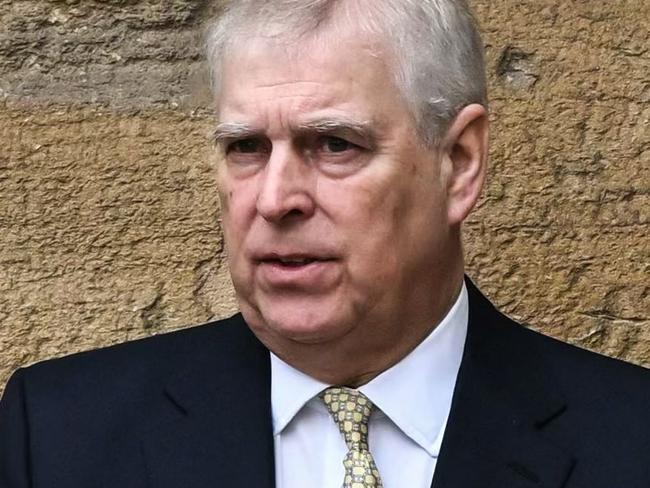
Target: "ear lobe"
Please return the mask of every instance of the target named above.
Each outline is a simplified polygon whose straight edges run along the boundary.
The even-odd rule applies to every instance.
[[[442,144],[443,156],[450,164],[447,182],[447,209],[449,224],[460,224],[468,215],[477,202],[484,184],[487,164],[488,148],[489,123],[487,110],[480,104],[471,104],[461,110],[447,131]]]

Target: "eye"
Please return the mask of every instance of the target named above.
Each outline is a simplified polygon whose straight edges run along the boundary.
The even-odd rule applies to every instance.
[[[317,136],[313,143],[308,146],[308,157],[321,171],[333,177],[343,177],[357,171],[366,164],[367,164],[372,156],[372,151],[363,145],[352,142],[346,137],[339,137],[335,135],[328,135],[322,134]]]
[[[358,147],[356,145],[344,139],[337,137],[331,136],[327,136],[322,139],[321,144],[321,148],[324,152],[333,153],[342,153]]]
[[[243,139],[232,142],[227,146],[226,151],[228,153],[251,154],[265,152],[265,146],[261,140],[253,138],[246,138],[248,139]]]

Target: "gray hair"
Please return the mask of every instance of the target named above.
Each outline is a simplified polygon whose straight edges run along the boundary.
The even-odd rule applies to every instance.
[[[393,54],[395,82],[412,113],[421,139],[429,146],[437,144],[459,111],[470,103],[478,103],[487,107],[487,93],[482,41],[473,16],[466,0],[232,0],[225,10],[207,29],[206,50],[215,98],[219,97],[221,65],[229,47],[247,35],[264,35],[290,41],[314,34],[338,20],[347,20],[363,32],[378,37]]]

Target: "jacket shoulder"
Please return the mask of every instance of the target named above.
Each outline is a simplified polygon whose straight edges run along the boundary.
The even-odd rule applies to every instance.
[[[650,425],[644,420],[650,408],[650,372],[647,368],[585,349],[546,335],[503,316],[502,323],[519,351],[513,355],[512,368],[523,368],[529,377],[541,378],[564,398],[568,409],[563,419],[568,422],[565,433],[592,431],[595,437],[599,433],[603,441],[608,438],[622,438],[627,435],[629,440],[643,437],[643,443],[650,442]]]
[[[583,385],[595,393],[601,388],[612,390],[641,391],[646,400],[650,401],[650,370],[642,366],[634,364],[574,345],[554,338],[526,327],[516,324],[522,336],[526,336],[526,340],[530,342],[543,358],[546,363],[552,366],[554,372],[561,382],[573,387]]]
[[[25,393],[32,398],[43,400],[46,405],[68,405],[73,397],[79,405],[85,397],[91,400],[101,398],[105,401],[137,400],[159,390],[165,381],[196,359],[209,354],[222,354],[251,340],[252,335],[241,316],[238,314],[228,318],[137,340],[48,360],[20,369],[17,373],[24,385]]]
[[[570,344],[544,334],[513,320],[498,310],[478,289],[474,284],[468,281],[468,287],[470,299],[470,323],[474,322],[473,335],[475,347],[481,347],[485,345],[515,365],[529,369],[535,368],[540,371],[527,371],[528,374],[539,373],[566,385],[567,390],[571,390],[582,384],[594,393],[600,390],[643,389],[646,397],[650,402],[650,370],[642,366],[636,365]]]

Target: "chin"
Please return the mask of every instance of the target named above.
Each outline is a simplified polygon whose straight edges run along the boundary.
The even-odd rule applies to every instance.
[[[254,306],[240,305],[244,318],[258,338],[271,349],[274,343],[291,341],[295,343],[310,344],[315,344],[331,342],[348,334],[353,329],[354,320],[341,313],[341,306],[335,307],[307,303],[301,304],[292,303],[288,304],[273,303]]]

